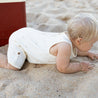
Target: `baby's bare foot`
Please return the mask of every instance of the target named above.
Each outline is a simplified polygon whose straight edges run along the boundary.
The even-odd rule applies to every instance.
[[[89,72],[87,71],[92,70],[95,65],[91,64],[87,62],[82,62],[80,63],[81,69],[81,71],[85,72]]]

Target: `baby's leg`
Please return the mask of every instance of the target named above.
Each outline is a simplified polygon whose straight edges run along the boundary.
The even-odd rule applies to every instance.
[[[10,40],[9,43],[8,47],[7,56],[2,54],[0,54],[0,67],[2,68],[4,68],[16,70],[22,69],[21,68],[23,65],[25,61],[26,57],[26,55],[23,49],[22,48],[22,47],[12,40]]]
[[[8,66],[6,67],[11,68],[12,68],[12,66],[18,69],[22,69],[21,68],[23,65],[25,61],[26,57],[26,55],[23,49],[20,45],[17,44],[19,43],[17,43],[12,40],[10,40],[9,43],[7,54],[8,64]]]
[[[8,63],[7,56],[0,53],[0,68],[5,68],[14,70],[18,70],[20,69],[16,68],[10,64]]]

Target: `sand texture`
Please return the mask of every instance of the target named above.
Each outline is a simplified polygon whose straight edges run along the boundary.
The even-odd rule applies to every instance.
[[[26,61],[21,71],[16,71],[0,68],[0,98],[98,98],[98,60],[93,61],[86,57],[79,57],[72,59],[72,62],[79,61],[88,61],[96,65],[94,69],[86,73],[78,72],[80,73],[70,74],[63,74],[58,72],[56,68],[56,65],[38,65],[30,64]],[[27,24],[28,27],[32,27],[39,30],[43,31],[60,32],[65,31],[67,27],[67,21],[72,17],[78,13],[82,12],[86,12],[91,13],[98,19],[98,1],[96,0],[27,0],[26,3]],[[90,51],[95,52],[93,53],[98,53],[98,42],[96,42]],[[4,45],[6,46],[0,47],[0,52],[6,54],[8,45]]]

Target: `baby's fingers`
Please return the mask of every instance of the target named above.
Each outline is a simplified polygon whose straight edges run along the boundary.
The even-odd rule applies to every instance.
[[[92,70],[94,68],[91,66],[89,66],[88,69]]]
[[[82,69],[82,72],[86,73],[87,72],[93,69],[93,68],[94,67],[90,66],[86,69]]]
[[[88,66],[88,69],[92,70],[95,66],[93,63],[92,65]]]
[[[98,59],[98,53],[96,56],[96,59]]]

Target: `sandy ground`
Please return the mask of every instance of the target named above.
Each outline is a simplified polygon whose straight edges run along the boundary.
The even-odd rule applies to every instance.
[[[85,57],[78,57],[73,59],[72,58],[72,62],[79,61],[88,61],[96,65],[94,69],[86,73],[78,72],[80,73],[70,74],[65,74],[59,73],[56,69],[56,65],[38,65],[30,64],[26,61],[21,71],[16,71],[0,68],[0,98],[98,98],[98,61],[91,61],[89,58]],[[27,0],[26,3],[27,23],[28,26],[31,27],[44,31],[59,32],[66,30],[67,25],[67,21],[72,17],[78,13],[82,12],[86,12],[91,13],[98,19],[98,1],[96,0]],[[94,52],[94,53],[98,52],[98,42],[96,42],[90,51]],[[7,50],[7,44],[6,46],[0,47],[0,52],[6,54]]]

